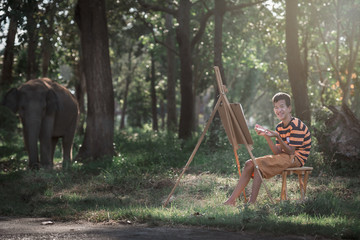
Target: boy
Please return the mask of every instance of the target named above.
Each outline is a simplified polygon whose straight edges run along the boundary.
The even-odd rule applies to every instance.
[[[300,167],[304,165],[309,155],[311,146],[311,138],[310,133],[306,125],[299,119],[291,116],[291,98],[287,93],[278,92],[272,99],[274,107],[274,113],[281,122],[276,127],[276,131],[272,131],[257,124],[255,126],[255,130],[257,134],[264,137],[273,153],[274,154],[258,158],[255,159],[263,178],[268,179],[280,173],[284,170],[290,167]],[[255,203],[261,184],[261,180],[258,171],[254,171],[254,165],[252,160],[248,160],[245,164],[242,174],[235,189],[229,199],[223,204],[235,206],[236,200],[249,182],[251,177],[253,177],[253,181],[252,190],[249,203]],[[276,144],[274,144],[271,138],[276,138]]]

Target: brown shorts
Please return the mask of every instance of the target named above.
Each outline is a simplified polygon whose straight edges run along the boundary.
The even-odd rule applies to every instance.
[[[269,155],[261,157],[255,159],[256,163],[259,167],[260,172],[261,172],[263,177],[267,179],[268,179],[278,174],[282,173],[282,171],[288,168],[295,167],[301,167],[301,165],[299,161],[293,156],[295,155],[289,155],[285,153],[280,153],[282,154],[274,155]]]

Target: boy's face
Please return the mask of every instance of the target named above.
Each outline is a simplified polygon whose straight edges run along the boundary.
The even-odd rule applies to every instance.
[[[274,103],[274,112],[279,120],[284,121],[284,120],[288,120],[291,116],[291,106],[288,107],[285,100],[282,99]]]

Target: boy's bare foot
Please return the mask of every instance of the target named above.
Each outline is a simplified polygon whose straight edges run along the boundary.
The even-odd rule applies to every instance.
[[[235,202],[236,201],[232,202],[228,200],[229,201],[224,202],[224,205],[234,206],[235,208]]]

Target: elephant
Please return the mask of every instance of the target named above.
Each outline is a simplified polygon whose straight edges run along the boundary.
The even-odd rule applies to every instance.
[[[47,78],[31,79],[24,83],[17,88],[10,89],[5,95],[2,103],[9,108],[15,113],[19,113],[23,129],[24,144],[29,156],[29,160],[28,164],[30,169],[37,169],[42,168],[49,169],[53,169],[53,159],[56,145],[59,139],[62,138],[63,161],[62,165],[63,169],[69,168],[72,160],[72,147],[79,116],[79,108],[77,100],[70,91],[63,86]],[[40,142],[40,162],[38,151],[38,142]]]

